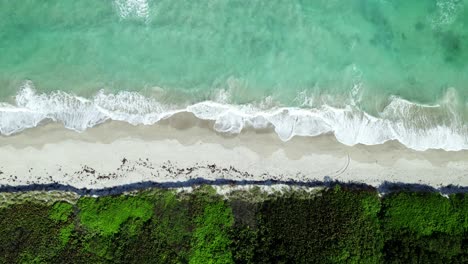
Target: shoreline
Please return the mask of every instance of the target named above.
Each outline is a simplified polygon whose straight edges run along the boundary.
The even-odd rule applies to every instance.
[[[223,133],[239,134],[246,130],[256,130],[261,133],[265,131],[273,132],[284,142],[296,137],[315,137],[319,135],[333,134],[336,141],[348,146],[359,144],[370,145],[380,145],[389,141],[397,141],[407,148],[419,151],[426,151],[432,149],[441,149],[447,151],[468,151],[468,127],[457,121],[464,114],[448,115],[446,110],[454,108],[444,100],[434,105],[425,105],[411,102],[399,97],[390,96],[388,104],[374,111],[374,115],[355,106],[351,97],[347,103],[337,105],[324,103],[320,106],[305,108],[294,106],[277,106],[272,102],[271,107],[262,106],[261,102],[237,105],[225,102],[224,96],[206,101],[172,105],[164,100],[134,92],[121,91],[116,94],[106,94],[101,90],[92,98],[81,97],[66,92],[56,91],[49,94],[38,94],[31,84],[26,83],[24,88],[18,92],[15,103],[0,104],[0,115],[3,119],[0,123],[0,135],[10,136],[52,121],[62,125],[71,131],[82,132],[107,122],[124,122],[134,125],[150,126],[160,123],[173,122],[182,127],[187,126],[180,121],[191,123],[211,123],[211,129]],[[444,97],[454,97],[453,92],[448,91]]]
[[[176,119],[169,119],[152,126],[133,126],[122,122],[110,121],[81,133],[70,131],[57,124],[51,123],[12,136],[0,138],[0,189],[25,188],[20,186],[69,186],[73,188],[87,190],[104,190],[122,186],[130,186],[147,183],[164,186],[171,183],[192,184],[196,179],[208,182],[240,183],[244,182],[261,183],[275,182],[291,184],[327,184],[331,182],[362,184],[376,188],[391,184],[413,186],[427,186],[422,189],[440,190],[449,186],[464,190],[468,184],[468,151],[451,152],[438,150],[420,152],[408,149],[395,141],[376,146],[357,145],[352,147],[341,144],[331,135],[312,137],[296,137],[284,143],[270,131],[246,131],[234,136],[220,134],[212,130],[210,121],[188,121],[184,117]]]

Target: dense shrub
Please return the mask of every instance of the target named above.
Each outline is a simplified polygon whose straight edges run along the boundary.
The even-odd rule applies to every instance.
[[[259,219],[259,226],[263,229],[259,238],[269,250],[261,250],[258,261],[267,262],[300,263],[340,263],[344,262],[367,263],[376,263],[380,261],[383,242],[377,217],[379,201],[375,193],[347,191],[337,188],[333,190],[328,190],[313,199],[289,198],[280,197],[264,202],[260,210]]]
[[[45,205],[27,202],[22,204],[16,204],[4,209],[0,209],[0,263],[15,263],[19,262],[26,263],[41,263],[51,261],[58,253],[61,249],[60,233],[60,227],[54,219],[49,218],[50,207]]]
[[[463,195],[452,195],[449,199],[435,193],[411,193],[403,192],[390,195],[383,199],[383,208],[381,214],[386,241],[385,246],[385,259],[390,263],[464,263],[468,262],[467,234],[468,230],[468,199]]]
[[[375,191],[355,190],[338,187],[321,191],[314,195],[304,195],[303,191],[269,195],[262,193],[235,196],[227,200],[219,195],[208,185],[189,193],[177,193],[173,191],[155,189],[132,194],[98,197],[81,197],[76,204],[59,201],[54,203],[22,201],[0,209],[0,263],[468,263],[468,201],[463,194],[453,195],[447,198],[435,193],[416,193],[406,192],[396,193],[380,198]]]
[[[232,254],[230,250],[231,241],[228,235],[229,229],[233,223],[233,217],[231,209],[223,202],[219,202],[207,204],[203,214],[195,218],[196,228],[193,233],[193,241],[192,245],[193,249],[193,253],[190,259],[190,262],[195,264],[200,263],[233,263]]]

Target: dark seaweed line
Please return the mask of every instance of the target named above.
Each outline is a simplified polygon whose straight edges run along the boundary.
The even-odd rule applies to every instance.
[[[158,182],[148,181],[98,189],[77,188],[72,186],[57,183],[47,184],[36,184],[15,186],[5,185],[0,185],[0,193],[5,192],[47,191],[62,191],[73,192],[79,195],[95,195],[99,196],[106,195],[115,195],[127,192],[147,189],[150,188],[175,188],[192,187],[200,185],[225,186],[225,185],[236,186],[256,185],[261,186],[270,186],[280,184],[289,186],[306,187],[326,187],[331,188],[337,185],[350,189],[358,190],[377,191],[380,193],[387,193],[399,191],[430,192],[438,192],[444,194],[468,193],[468,186],[458,186],[452,185],[436,188],[428,185],[418,184],[410,184],[399,182],[385,182],[376,188],[367,184],[355,182],[323,181],[293,181],[271,180],[236,180],[222,179],[210,180],[202,178],[195,178],[184,181]]]

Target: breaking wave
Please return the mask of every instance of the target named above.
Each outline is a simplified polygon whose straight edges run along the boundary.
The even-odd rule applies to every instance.
[[[214,130],[224,133],[236,134],[247,128],[254,129],[272,128],[282,141],[286,141],[296,136],[315,136],[332,133],[340,143],[348,145],[363,144],[370,145],[381,144],[387,141],[396,140],[406,146],[415,150],[440,149],[455,151],[468,149],[468,126],[453,108],[449,93],[439,105],[423,105],[410,102],[397,97],[392,97],[382,111],[376,115],[371,115],[361,110],[356,105],[350,105],[340,108],[325,105],[307,108],[291,107],[274,107],[266,109],[252,104],[238,105],[220,101],[205,101],[182,107],[163,104],[154,98],[144,96],[136,92],[123,91],[116,94],[108,94],[102,91],[90,99],[59,91],[48,94],[38,94],[31,83],[27,82],[17,94],[14,103],[0,103],[0,134],[7,136],[34,127],[47,120],[63,123],[66,128],[80,132],[109,120],[124,121],[134,125],[150,125],[181,112],[192,113],[196,118],[214,121]]]

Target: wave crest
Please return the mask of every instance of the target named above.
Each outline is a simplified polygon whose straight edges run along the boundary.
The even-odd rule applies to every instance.
[[[296,136],[316,136],[329,133],[334,134],[337,140],[346,145],[364,144],[369,145],[381,144],[387,141],[396,140],[408,147],[416,150],[439,149],[454,151],[468,149],[468,126],[461,121],[451,106],[439,105],[432,106],[416,104],[397,97],[391,98],[390,102],[376,117],[365,112],[354,105],[338,108],[325,105],[316,108],[276,107],[269,109],[260,108],[253,105],[235,105],[210,101],[201,102],[184,107],[179,107],[162,104],[155,99],[147,97],[135,92],[120,92],[116,94],[107,94],[101,91],[92,98],[88,99],[59,91],[48,94],[38,94],[31,82],[26,82],[16,97],[15,104],[0,103],[0,134],[10,135],[38,125],[45,120],[63,123],[66,128],[80,132],[109,120],[124,121],[134,125],[152,125],[177,113],[185,112],[192,113],[196,118],[214,121],[214,130],[224,133],[237,134],[247,128],[258,129],[273,128],[281,140],[286,141]]]

